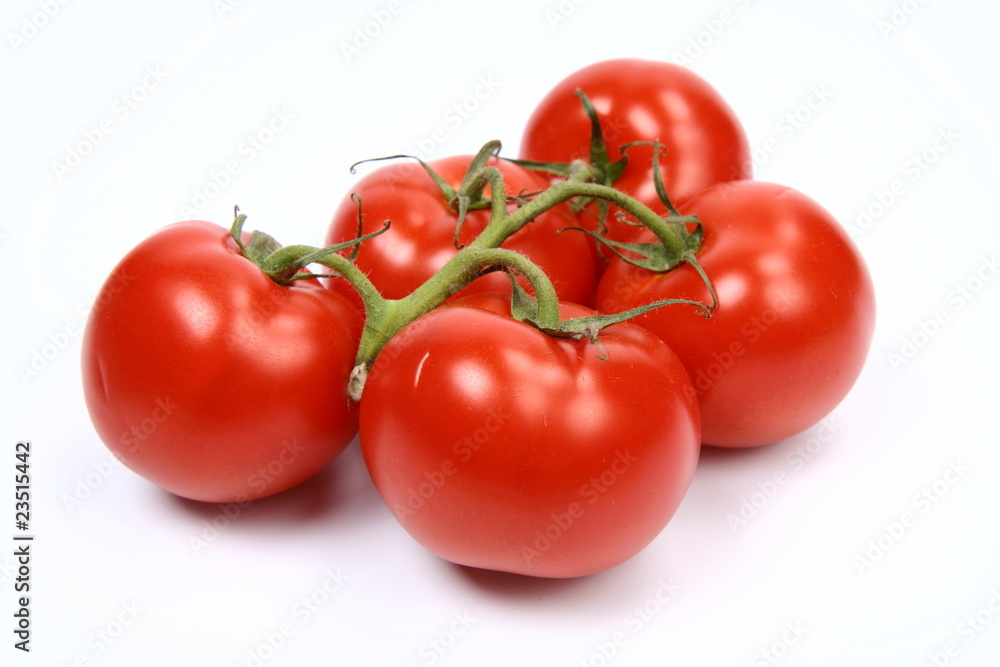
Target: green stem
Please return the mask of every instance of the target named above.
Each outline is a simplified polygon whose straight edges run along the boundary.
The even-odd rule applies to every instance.
[[[490,166],[479,170],[469,182],[470,187],[483,190],[488,183],[491,191],[491,218],[488,224],[469,246],[477,248],[497,248],[508,238],[531,219],[518,223],[512,221],[512,217],[506,213],[507,202],[506,187],[504,183],[502,173],[495,167]]]
[[[434,275],[409,295],[401,299],[386,299],[373,292],[365,302],[366,312],[365,323],[348,389],[349,398],[356,401],[360,399],[368,373],[378,355],[387,343],[408,324],[432,310],[476,278],[495,270],[503,270],[524,275],[534,290],[538,303],[537,320],[541,326],[556,328],[560,321],[558,295],[548,276],[536,265],[519,253],[501,248],[481,248],[469,246],[457,253]],[[353,282],[356,275],[349,275],[336,266],[330,266]]]
[[[364,305],[366,321],[371,314],[379,312],[386,301],[372,282],[351,260],[338,254],[330,254],[314,259],[315,262],[331,269],[347,280],[358,293]]]
[[[476,191],[480,195],[488,184],[491,189],[491,219],[487,226],[472,244],[480,248],[489,247],[497,247],[517,229],[507,232],[505,221],[507,217],[506,212],[506,189],[501,172],[496,167],[485,166],[476,170],[471,176],[467,175],[462,189]],[[460,233],[469,209],[469,198],[462,194],[459,198],[458,219],[454,235],[454,244],[456,248],[461,250],[462,246],[459,241]]]
[[[671,253],[681,257],[686,251],[686,246],[680,235],[658,215],[647,206],[627,195],[611,187],[594,183],[571,181],[564,181],[555,184],[507,217],[506,226],[510,229],[503,240],[542,213],[564,202],[577,197],[590,197],[605,200],[623,210],[652,231]]]
[[[407,325],[432,310],[478,277],[495,270],[503,270],[524,275],[532,286],[537,302],[533,308],[532,323],[544,331],[559,332],[562,325],[557,294],[548,276],[525,256],[498,246],[520,229],[544,212],[577,197],[597,198],[613,204],[649,228],[672,254],[678,257],[688,254],[685,242],[680,233],[644,204],[609,186],[574,180],[556,183],[512,212],[507,214],[507,197],[502,175],[498,168],[483,164],[466,177],[462,187],[464,192],[482,192],[486,186],[490,187],[491,220],[484,230],[467,246],[459,250],[437,273],[406,297],[399,299],[387,299],[381,296],[368,278],[348,258],[335,254],[319,257],[315,261],[339,273],[356,288],[365,306],[365,323],[348,389],[349,398],[356,401],[360,399],[368,374],[377,356],[389,341]],[[610,325],[611,319],[599,318],[597,327]],[[592,338],[599,328],[590,327],[585,333]],[[581,332],[567,330],[563,333],[580,336]],[[459,226],[464,216],[463,210],[459,217]]]

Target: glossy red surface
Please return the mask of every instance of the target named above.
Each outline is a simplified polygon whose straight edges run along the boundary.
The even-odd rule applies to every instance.
[[[675,305],[657,309],[634,320],[659,336],[677,353],[690,374],[701,405],[704,443],[723,446],[752,446],[775,442],[811,427],[836,407],[854,384],[865,361],[874,330],[875,310],[874,288],[863,258],[840,224],[815,201],[789,187],[756,181],[744,181],[716,186],[688,203],[685,212],[700,216],[706,236],[697,257],[718,292],[719,309],[707,320],[688,305]],[[687,265],[661,275],[615,260],[601,279],[596,299],[599,309],[611,312],[666,298],[691,299],[711,303],[708,290],[694,269]],[[635,240],[653,241],[652,234],[643,229]]]
[[[362,402],[360,435],[363,453],[377,489],[394,515],[415,539],[442,558],[464,565],[546,577],[572,577],[604,570],[635,555],[660,533],[676,510],[694,472],[699,450],[698,410],[689,379],[675,355],[654,336],[636,325],[622,324],[605,329],[600,336],[607,359],[598,359],[601,350],[590,342],[550,337],[509,317],[508,299],[494,295],[476,295],[420,318],[389,344],[368,380]],[[587,309],[565,304],[562,316],[591,314]]]
[[[187,221],[168,226],[139,244],[117,265],[100,291],[85,331],[82,352],[82,375],[87,406],[98,435],[115,456],[133,471],[174,494],[201,501],[226,502],[258,498],[292,487],[322,469],[351,441],[357,429],[357,408],[348,406],[346,387],[362,325],[361,313],[346,299],[314,282],[287,287],[275,283],[255,265],[241,256],[226,229],[207,222]]]

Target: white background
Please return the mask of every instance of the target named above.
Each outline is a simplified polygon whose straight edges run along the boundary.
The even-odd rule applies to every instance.
[[[163,3],[6,0],[0,12],[0,264],[2,268],[0,530],[0,661],[5,665],[623,665],[995,665],[1000,652],[1000,449],[997,435],[1000,203],[997,2],[864,2],[563,0],[486,2],[191,0]],[[347,167],[362,158],[418,151],[431,158],[472,151],[495,137],[515,156],[523,124],[539,98],[562,77],[591,62],[620,55],[688,62],[732,103],[758,153],[757,177],[789,184],[819,200],[854,231],[877,286],[879,319],[868,365],[854,390],[825,424],[767,449],[705,452],[688,496],[666,531],[639,556],[613,570],[579,580],[549,581],[463,570],[426,553],[397,526],[369,482],[356,444],[307,485],[226,516],[219,507],[178,500],[110,461],[82,405],[78,366],[80,333],[90,303],[113,264],[132,246],[164,224],[194,216],[229,225],[234,203],[282,242],[321,244],[331,212],[354,180]],[[13,446],[20,439],[32,440],[32,653],[14,651]],[[67,174],[54,168],[105,120],[100,142]],[[208,187],[232,160],[240,171],[220,188]],[[254,153],[245,142],[253,135],[271,140]],[[452,123],[454,104],[465,105],[467,117]]]

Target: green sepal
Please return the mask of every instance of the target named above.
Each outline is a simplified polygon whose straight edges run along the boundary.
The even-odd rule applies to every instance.
[[[665,272],[673,269],[687,261],[688,257],[699,250],[703,239],[702,227],[697,217],[691,216],[683,216],[675,218],[667,218],[663,221],[673,228],[684,242],[684,251],[679,255],[674,254],[660,241],[641,243],[628,243],[609,239],[597,232],[578,227],[569,227],[560,231],[581,231],[592,237],[603,247],[611,251],[615,256],[632,265],[656,272]],[[625,256],[621,251],[626,251],[639,257]],[[690,224],[697,224],[692,232],[686,227]]]
[[[457,191],[453,188],[423,160],[415,156],[403,154],[399,154],[383,157],[366,159],[355,163],[350,167],[350,173],[354,174],[358,165],[369,162],[384,161],[409,158],[417,161],[434,182],[441,191],[445,199],[449,204],[455,200],[458,196]]]
[[[626,145],[621,148],[621,158],[613,162],[610,161],[598,113],[587,95],[581,89],[577,89],[576,94],[579,98],[590,124],[590,148],[589,161],[577,160],[568,163],[544,162],[525,160],[508,160],[523,167],[556,175],[568,180],[596,183],[612,187],[622,176],[628,165],[628,158],[625,152]],[[597,233],[603,233],[607,228],[606,223],[610,208],[610,203],[602,199],[597,199]],[[577,213],[584,210],[592,203],[592,198],[577,198],[570,202],[571,208]]]
[[[268,234],[258,230],[252,232],[250,239],[243,248],[243,256],[259,266],[271,255],[282,247],[275,239]]]
[[[538,322],[538,314],[537,300],[527,293],[516,280],[513,274],[508,273],[512,284],[511,314],[514,319],[533,326],[543,333],[552,337],[579,340],[585,339],[592,344],[597,344],[601,349],[600,358],[605,359],[606,355],[599,339],[600,331],[612,325],[627,321],[661,307],[682,304],[695,306],[705,318],[710,317],[715,307],[715,302],[710,306],[697,301],[684,299],[667,299],[654,302],[618,313],[584,316],[562,320],[552,327]]]
[[[566,179],[570,178],[574,163],[556,162],[547,162],[521,159],[504,157],[505,161],[522,167],[529,170],[542,172],[554,175]]]
[[[491,140],[481,147],[470,163],[458,192],[458,197],[465,196],[474,201],[483,199],[483,192],[485,188],[485,183],[478,187],[474,187],[474,182],[478,173],[487,165],[489,161],[497,156],[501,148],[501,142],[497,140]]]
[[[247,218],[245,214],[240,213],[238,205],[234,209],[235,218],[230,230],[230,234],[239,248],[242,256],[260,267],[267,257],[281,248],[281,244],[269,235],[258,230],[253,231],[248,242],[244,243],[242,239],[243,227]]]
[[[486,182],[478,178],[479,173],[486,167],[490,159],[496,157],[501,148],[501,142],[494,140],[485,144],[473,158],[464,176],[463,181],[453,200],[449,202],[453,207],[457,202],[458,216],[452,243],[457,250],[463,247],[459,240],[461,231],[469,211],[490,207],[490,201],[483,198]]]
[[[629,163],[623,149],[621,158],[611,163],[601,127],[599,115],[589,98],[581,89],[577,89],[576,94],[580,100],[590,124],[590,148],[589,161],[579,159],[569,162],[552,162],[505,158],[508,161],[531,170],[544,172],[569,180],[598,183],[603,185],[612,186],[623,174]],[[581,207],[587,204],[583,201]]]
[[[526,292],[516,279],[514,273],[507,271],[512,285],[511,314],[517,321],[534,324],[537,320],[538,316],[538,309],[537,300]]]
[[[390,228],[390,220],[385,220],[381,229],[366,235],[361,235],[360,198],[357,198],[359,210],[359,236],[349,241],[321,248],[304,245],[283,246],[268,234],[255,229],[247,243],[242,242],[242,232],[247,216],[239,212],[239,207],[234,208],[235,218],[229,233],[239,248],[242,256],[256,265],[270,278],[278,284],[289,285],[298,280],[320,277],[327,277],[334,274],[317,274],[301,271],[308,265],[327,256],[349,248],[353,250],[347,259],[353,260],[361,243],[382,234]]]
[[[349,248],[355,249],[362,243],[383,233],[389,229],[390,221],[386,220],[381,229],[345,242],[321,248],[304,245],[280,246],[265,258],[258,265],[264,273],[277,283],[287,285],[294,281],[314,277],[313,273],[301,272],[305,267],[327,256]]]
[[[668,149],[657,141],[651,142],[632,142],[621,147],[623,156],[629,147],[640,145],[653,147],[653,166],[652,170],[655,190],[659,199],[663,203],[666,208],[668,215],[672,217],[678,217],[680,214],[673,204],[668,195],[664,184],[659,162],[660,152]]]

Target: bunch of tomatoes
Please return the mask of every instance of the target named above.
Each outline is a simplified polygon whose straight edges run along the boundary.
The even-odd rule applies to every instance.
[[[87,324],[82,355],[84,393],[92,421],[103,442],[124,465],[170,493],[206,502],[247,502],[289,489],[321,471],[357,436],[373,484],[403,528],[427,549],[456,564],[545,577],[571,577],[595,573],[625,561],[650,543],[673,517],[692,479],[701,446],[752,447],[774,443],[815,425],[843,399],[861,372],[874,327],[874,291],[865,263],[842,227],[817,202],[787,186],[752,180],[749,143],[732,109],[708,83],[684,67],[653,61],[611,59],[575,72],[553,88],[527,120],[517,159],[508,159],[492,141],[478,154],[425,162],[402,158],[372,167],[336,207],[324,247],[282,246],[264,232],[246,233],[241,212],[229,229],[206,221],[179,221],[153,234],[127,254],[108,277]]]

